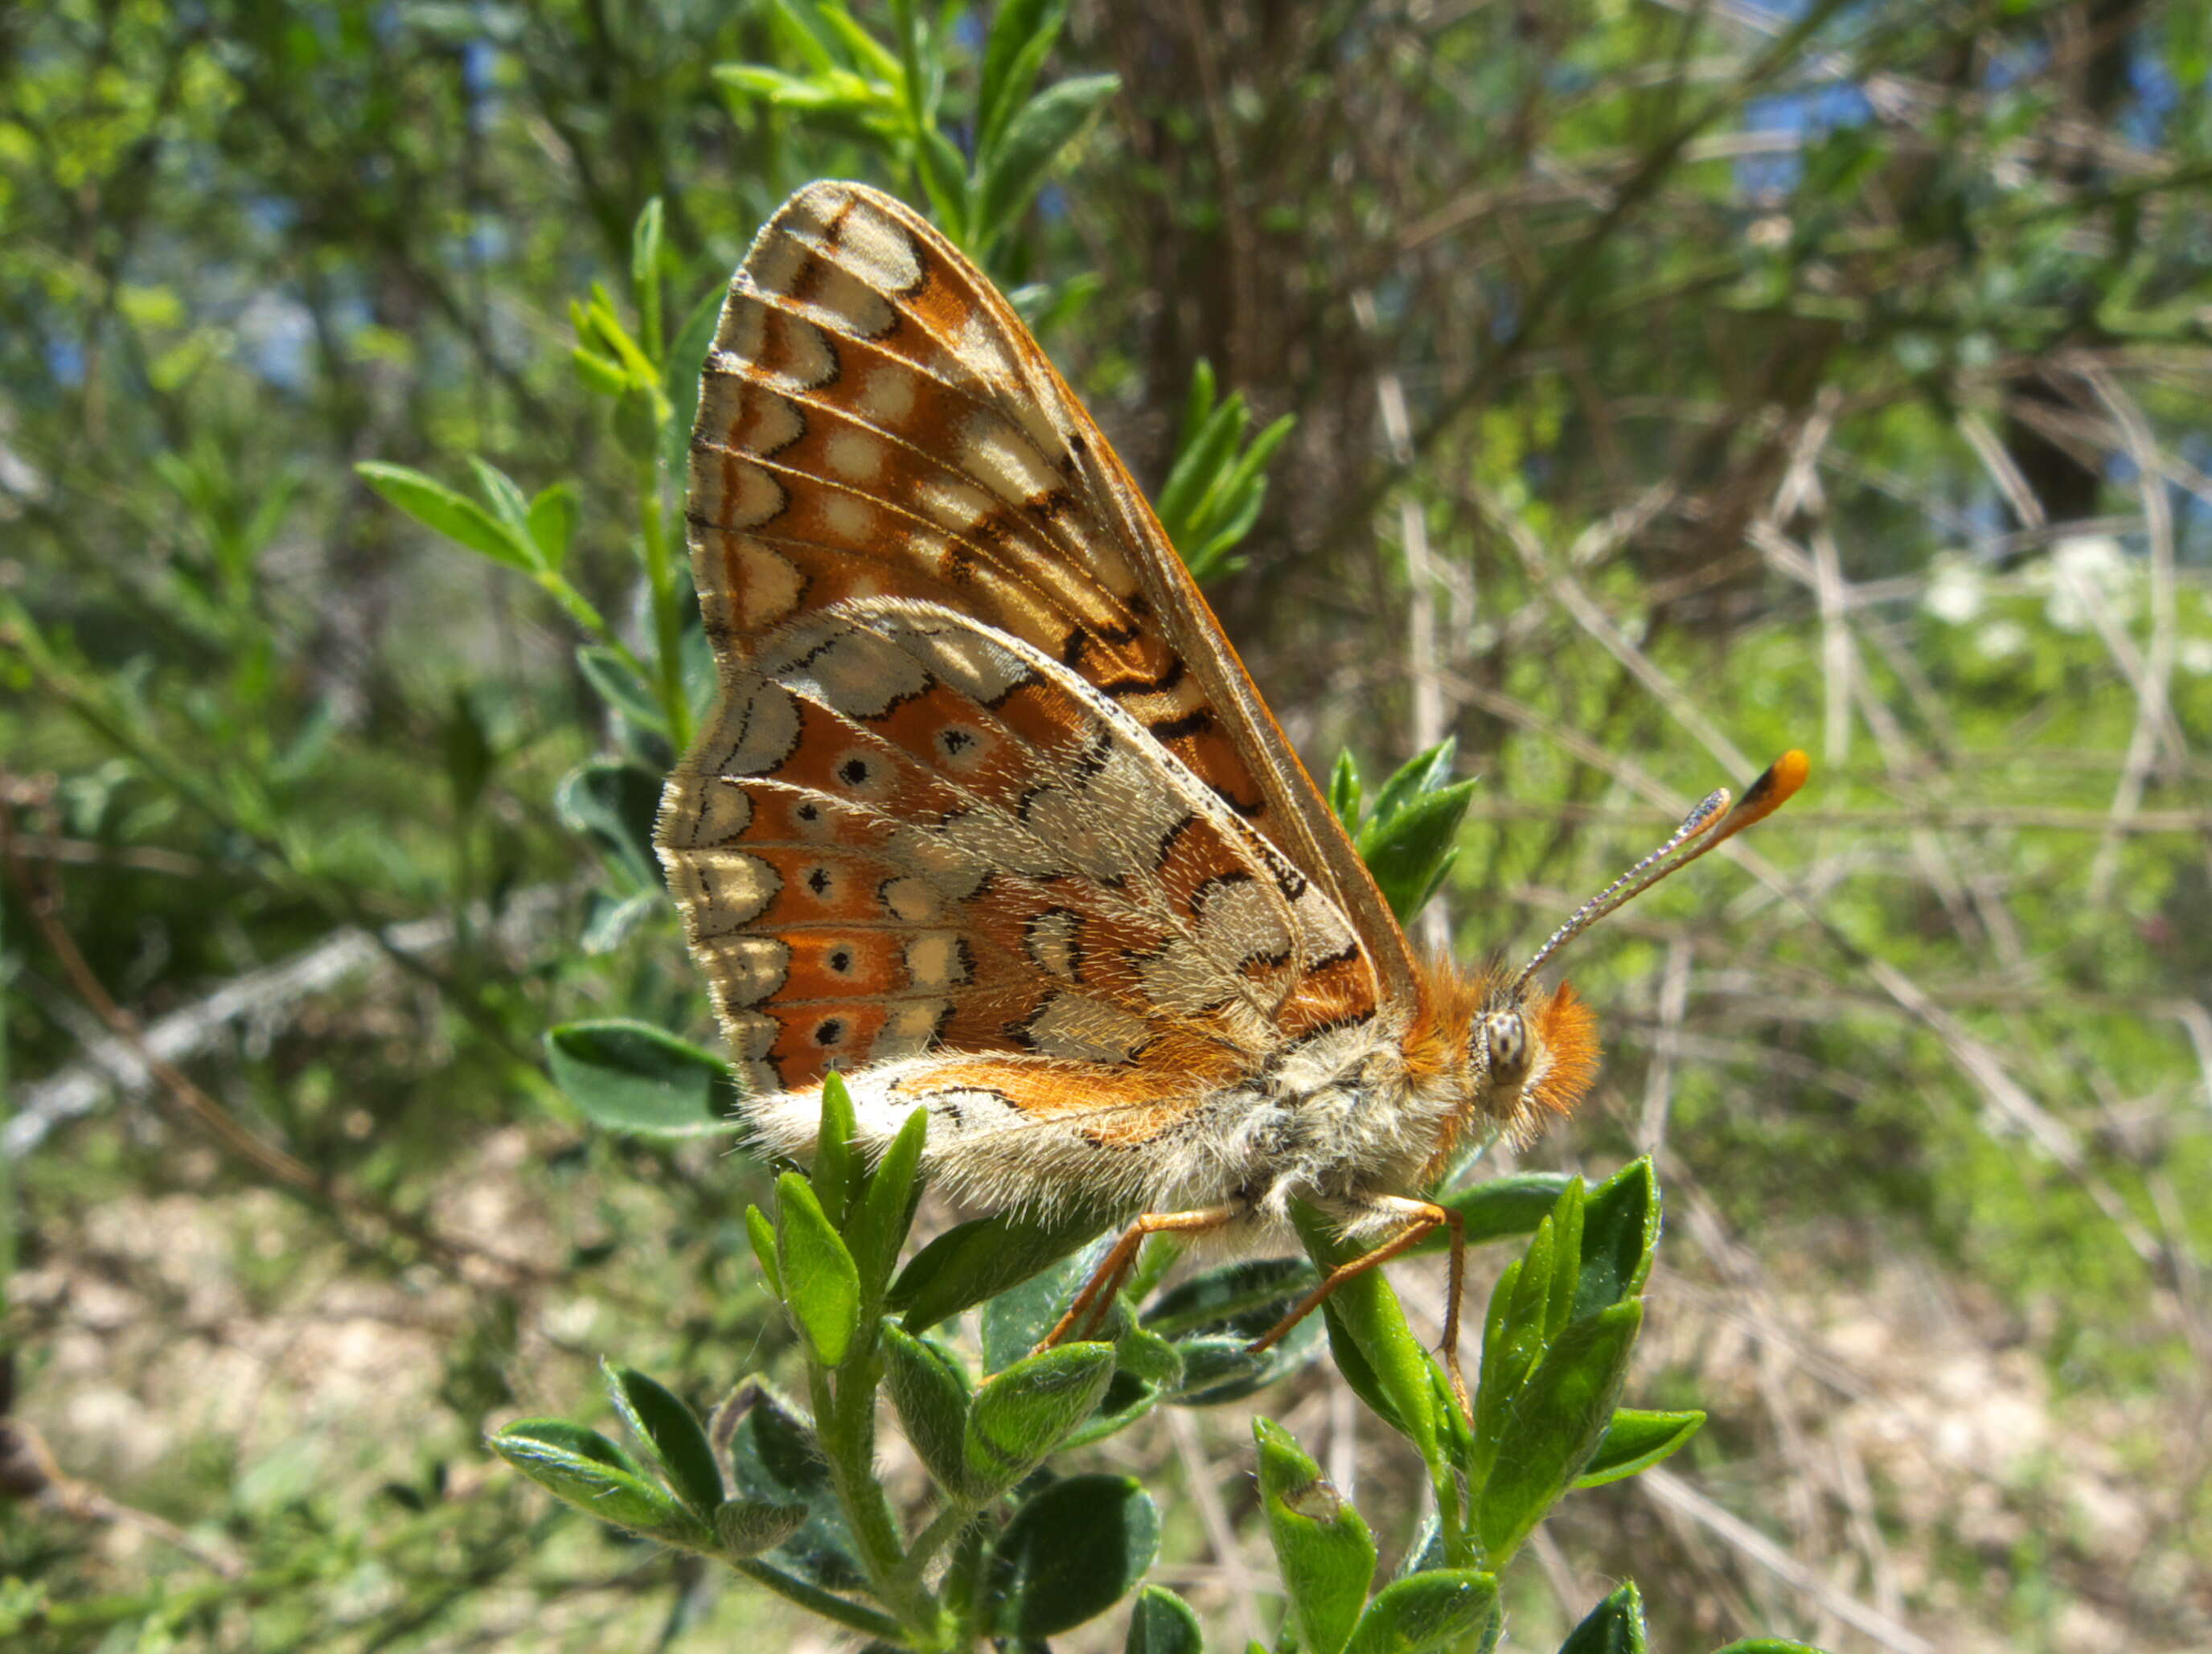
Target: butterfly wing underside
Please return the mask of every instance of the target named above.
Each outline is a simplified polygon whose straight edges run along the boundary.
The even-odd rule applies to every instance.
[[[696,579],[723,680],[720,704],[666,791],[658,842],[733,1050],[757,1093],[801,1092],[830,1069],[881,1071],[886,1085],[972,1085],[1028,1116],[1082,1109],[1118,1118],[1100,1130],[1142,1136],[1171,1092],[1246,1071],[1301,1031],[1366,1017],[1411,983],[1404,939],[1121,465],[996,289],[926,223],[890,198],[856,185],[819,184],[799,192],[770,220],[732,283],[703,378],[687,511]]]

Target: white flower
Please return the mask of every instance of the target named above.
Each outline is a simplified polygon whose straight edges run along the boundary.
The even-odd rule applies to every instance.
[[[1987,593],[1982,574],[1964,558],[1947,553],[1938,556],[1922,601],[1924,609],[1936,618],[1954,626],[1966,623],[1982,611]]]
[[[1980,629],[1975,637],[1976,647],[1985,658],[1993,660],[2002,660],[2024,654],[2028,650],[2030,641],[2027,629],[2015,621],[1998,620]]]
[[[2107,535],[2074,536],[2057,542],[2048,557],[2027,567],[2022,573],[2030,587],[2046,593],[2046,617],[2054,628],[2074,634],[2090,630],[2100,613],[2123,623],[2133,614],[2141,572],[2116,538]]]

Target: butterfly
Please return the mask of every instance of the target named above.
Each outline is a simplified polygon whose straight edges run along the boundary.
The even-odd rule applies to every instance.
[[[923,1174],[960,1197],[1002,1209],[1109,1211],[1127,1221],[1046,1343],[1097,1325],[1151,1234],[1212,1235],[1247,1245],[1285,1230],[1293,1201],[1313,1201],[1366,1250],[1332,1273],[1253,1347],[1269,1347],[1346,1280],[1449,1225],[1453,1251],[1444,1348],[1455,1384],[1463,1244],[1456,1213],[1421,1194],[1474,1135],[1523,1136],[1582,1098],[1598,1056],[1594,1016],[1567,986],[1540,987],[1536,971],[1572,934],[1778,807],[1805,779],[1804,755],[1786,754],[1731,809],[1723,790],[1512,972],[1419,958],[1127,473],[1008,302],[969,261],[904,204],[860,184],[818,182],[799,191],[767,222],[732,282],[703,371],[686,510],[696,582],[720,678],[720,702],[666,785],[656,843],[746,1090],[742,1112],[767,1152],[804,1158],[817,1138],[824,1074],[845,1076],[864,1152],[879,1153],[915,1110],[928,1111]]]

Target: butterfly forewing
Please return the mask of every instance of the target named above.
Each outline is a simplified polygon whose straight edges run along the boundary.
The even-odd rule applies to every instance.
[[[703,379],[689,508],[696,579],[724,680],[721,704],[670,785],[659,831],[662,854],[747,1079],[763,1092],[809,1086],[824,1072],[936,1056],[945,1084],[1030,1116],[1085,1105],[1146,1121],[1170,1073],[1181,1087],[1249,1069],[1297,1032],[1371,1014],[1404,950],[1351,854],[1112,453],[988,281],[905,208],[860,185],[815,185],[792,198],[764,230],[733,284]]]

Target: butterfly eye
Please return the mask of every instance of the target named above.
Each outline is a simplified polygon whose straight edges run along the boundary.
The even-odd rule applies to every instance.
[[[1524,1020],[1517,1010],[1491,1012],[1483,1019],[1482,1031],[1488,1076],[1493,1083],[1516,1078],[1528,1062],[1528,1039]]]

